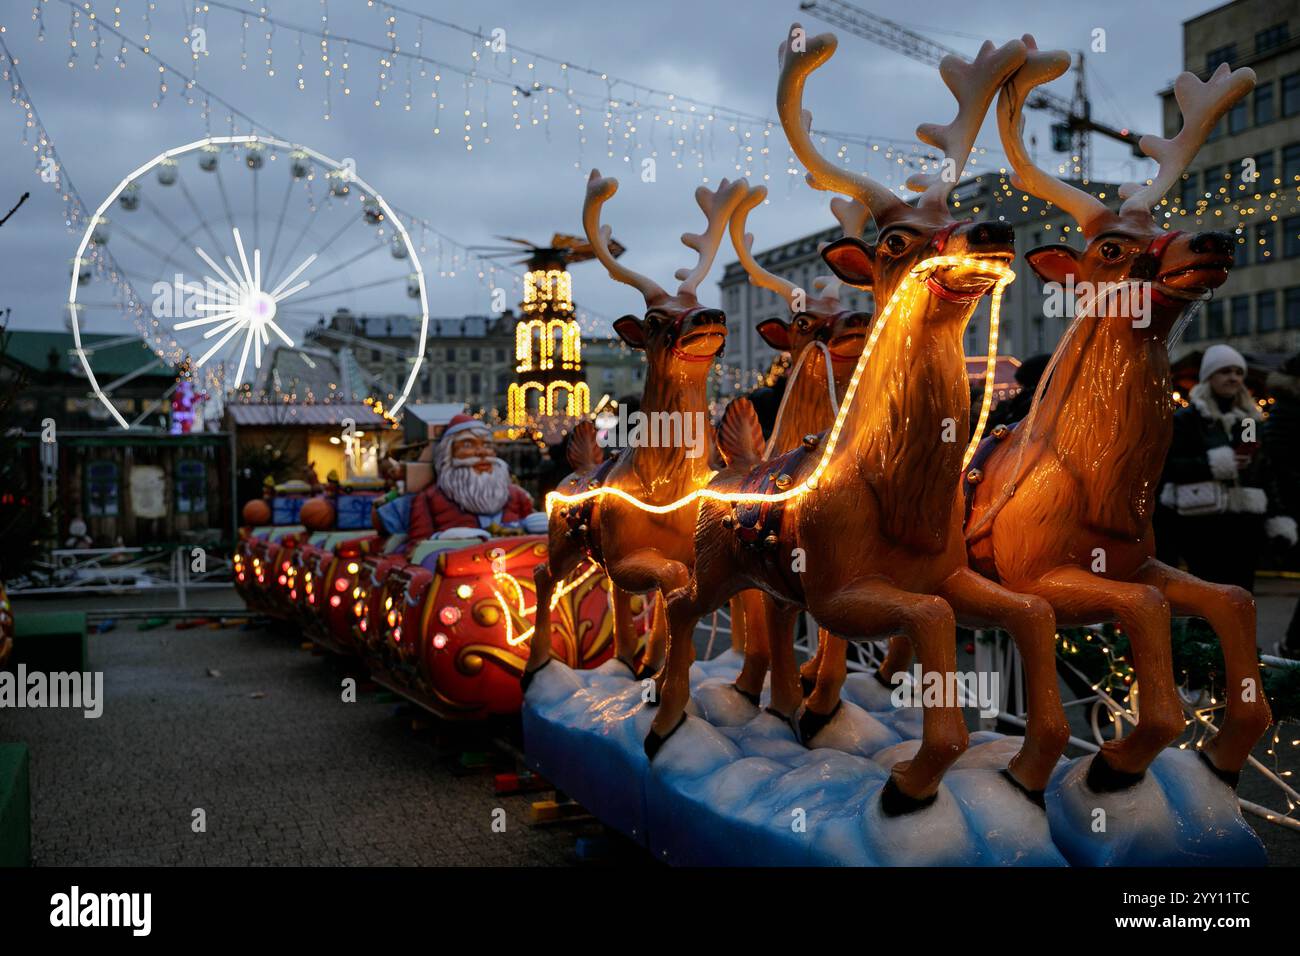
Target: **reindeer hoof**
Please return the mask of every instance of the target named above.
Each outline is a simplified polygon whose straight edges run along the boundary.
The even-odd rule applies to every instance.
[[[1088,788],[1095,793],[1103,793],[1116,792],[1132,786],[1141,781],[1145,776],[1145,772],[1134,774],[1113,769],[1100,752],[1095,755],[1090,763],[1085,782]]]
[[[526,669],[522,674],[520,678],[521,692],[526,695],[529,687],[533,681],[537,673],[550,664],[553,658],[548,658],[542,665],[531,671]]]
[[[825,715],[812,711],[809,707],[805,707],[799,718],[797,726],[799,741],[808,748],[817,734],[829,724],[840,710],[843,702],[837,700],[836,705],[830,713]]]
[[[923,809],[934,803],[937,798],[937,793],[927,798],[918,800],[903,793],[896,783],[894,776],[891,774],[881,794],[881,810],[888,817],[899,817]]]
[[[667,740],[680,728],[687,718],[684,713],[671,730],[665,735],[661,736],[651,727],[644,742],[644,749],[648,759],[652,761]]]
[[[816,683],[815,677],[807,677],[800,674],[800,681],[802,693],[805,698],[809,697],[815,689]]]
[[[1222,770],[1216,767],[1203,749],[1197,751],[1199,757],[1211,772],[1234,792],[1237,790],[1240,780],[1241,775],[1239,771],[1235,772]]]
[[[1031,802],[1038,806],[1041,809],[1045,810],[1045,791],[1041,790],[1031,790],[1027,788],[1012,774],[1008,768],[1004,768],[1000,772],[1009,782]]]
[[[736,693],[740,695],[755,707],[760,707],[760,694],[752,694],[742,689],[734,683],[731,686]]]
[[[645,663],[638,671],[633,672],[636,680],[641,681],[654,678],[659,669]]]
[[[616,657],[615,660],[627,668],[634,679],[639,679],[638,676],[637,669],[630,663],[621,657]]]

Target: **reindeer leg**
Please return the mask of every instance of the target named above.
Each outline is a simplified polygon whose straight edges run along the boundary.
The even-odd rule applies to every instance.
[[[652,596],[655,602],[652,611],[651,626],[647,636],[646,645],[641,666],[637,674],[638,680],[656,675],[663,666],[667,641],[666,598],[663,592],[658,592]]]
[[[951,607],[941,598],[904,591],[878,578],[857,582],[822,599],[810,609],[816,618],[838,633],[870,635],[902,633],[912,642],[924,671],[944,675],[955,673],[955,620]],[[966,748],[969,737],[961,711],[952,701],[942,706],[925,708],[922,744],[914,759],[896,764],[881,798],[885,812],[894,815],[921,808],[934,798],[944,773]]]
[[[520,680],[525,692],[533,674],[550,661],[552,652],[551,614],[550,602],[556,583],[564,580],[576,567],[583,556],[575,550],[564,548],[550,551],[548,561],[535,566],[534,577],[537,600],[534,631],[530,641],[529,659]]]
[[[746,645],[746,636],[744,611],[740,596],[736,595],[729,600],[729,611],[731,631],[731,649],[743,655]]]
[[[740,606],[744,622],[745,646],[742,670],[733,684],[737,691],[757,706],[771,660],[771,599],[761,591],[749,589],[740,592],[731,599],[731,607]]]
[[[800,609],[792,604],[776,602],[772,597],[764,592],[759,592],[762,598],[767,622],[769,648],[771,655],[771,697],[769,710],[788,722],[792,720],[802,700],[794,649],[794,629]]]
[[[967,626],[1002,626],[1011,634],[1025,664],[1029,699],[1027,727],[1022,749],[1011,761],[1007,771],[1016,783],[1036,802],[1041,802],[1041,795],[1068,741],[1069,726],[1060,697],[1057,679],[1055,647],[1055,617],[1049,604],[1041,597],[1016,594],[966,568],[961,568],[943,582],[938,593],[951,604],[960,623]]]
[[[615,656],[618,661],[627,667],[632,676],[636,675],[635,663],[638,639],[636,634],[631,607],[631,593],[611,583],[611,601],[613,616]]]
[[[807,745],[831,719],[841,704],[840,695],[847,673],[847,642],[823,628],[819,628],[817,661],[819,665],[816,673],[814,686],[806,699],[804,711],[799,720],[801,740]]]
[[[800,668],[800,677],[801,687],[806,697],[812,694],[823,666],[823,662],[827,649],[827,632],[819,627],[817,648],[813,656],[803,663]]]
[[[1152,585],[1109,580],[1072,565],[1055,569],[1027,585],[1026,590],[1048,600],[1060,620],[1119,621],[1130,640],[1141,693],[1141,713],[1136,729],[1122,740],[1107,741],[1092,762],[1088,783],[1095,790],[1118,790],[1139,780],[1155,757],[1184,730],[1185,722],[1174,684],[1170,632],[1170,608],[1162,592]]]
[[[877,680],[887,688],[892,688],[894,684],[892,679],[896,673],[905,672],[911,664],[913,649],[911,643],[904,637],[895,636],[889,639],[887,652],[875,674]]]
[[[1218,775],[1235,788],[1235,782],[1253,747],[1272,722],[1272,715],[1262,688],[1256,645],[1256,604],[1250,593],[1239,587],[1210,583],[1151,559],[1138,571],[1137,579],[1160,589],[1169,601],[1174,613],[1202,618],[1208,622],[1220,639],[1226,667],[1226,713],[1219,732],[1200,751]]]

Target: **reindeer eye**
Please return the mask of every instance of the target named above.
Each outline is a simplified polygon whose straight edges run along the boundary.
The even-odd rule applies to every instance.
[[[902,235],[895,233],[886,238],[884,242],[885,247],[888,252],[893,255],[899,255],[907,248],[907,241]]]
[[[805,317],[798,318],[796,323],[798,327],[802,330],[807,329],[809,325],[809,320]]]
[[[1118,243],[1109,241],[1101,244],[1099,251],[1102,258],[1107,261],[1112,262],[1117,260],[1122,256],[1123,252],[1122,248]]]

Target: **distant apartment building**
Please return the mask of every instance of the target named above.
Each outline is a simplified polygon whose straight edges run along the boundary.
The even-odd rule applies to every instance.
[[[592,408],[596,406],[606,394],[614,400],[640,395],[644,387],[646,366],[644,353],[630,348],[618,338],[585,338],[582,347],[583,368],[590,391]]]
[[[999,354],[1021,358],[1052,351],[1069,321],[1065,316],[1046,315],[1044,286],[1026,267],[1021,254],[1036,247],[1061,241],[1080,247],[1083,243],[1070,216],[1011,186],[1009,177],[993,171],[966,179],[954,189],[950,201],[954,216],[1010,222],[1015,229],[1017,279],[1005,291],[1000,315]],[[777,294],[751,285],[739,261],[728,264],[720,281],[723,305],[728,317],[729,331],[725,362],[734,368],[724,380],[744,379],[745,373],[766,372],[776,354],[758,335],[755,326],[770,318],[789,319],[789,310]],[[830,273],[818,252],[819,247],[843,235],[837,225],[755,254],[758,263],[769,271],[811,291],[814,278]],[[986,355],[990,305],[987,297],[981,301],[966,330],[965,349],[967,356]],[[1115,209],[1119,205],[1116,185],[1107,183],[1071,181],[1073,185],[1085,189]],[[846,287],[841,300],[845,308],[870,312],[875,308],[869,292]],[[875,225],[868,225],[864,240],[874,242]],[[1043,157],[1039,164],[1050,171],[1056,165]]]
[[[1175,229],[1219,228],[1237,236],[1235,267],[1228,281],[1201,310],[1172,357],[1224,340],[1246,354],[1291,353],[1300,348],[1300,204],[1296,197],[1300,179],[1300,0],[1238,0],[1183,22],[1184,68],[1205,79],[1222,63],[1255,70],[1257,87],[1224,117],[1168,199]],[[1181,128],[1182,118],[1171,87],[1162,91],[1164,136],[1171,137]]]

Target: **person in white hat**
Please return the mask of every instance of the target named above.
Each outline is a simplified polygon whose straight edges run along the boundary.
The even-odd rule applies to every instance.
[[[408,533],[411,543],[431,537],[492,537],[504,534],[539,533],[546,531],[546,515],[535,513],[532,500],[526,490],[510,481],[507,463],[496,455],[491,432],[485,422],[466,414],[457,414],[439,439],[435,454],[436,480],[413,498]]]
[[[1175,413],[1173,436],[1164,472],[1161,502],[1178,513],[1175,523],[1178,548],[1192,573],[1204,580],[1252,589],[1259,554],[1266,537],[1292,547],[1297,540],[1296,520],[1280,512],[1281,495],[1277,493],[1265,457],[1260,455],[1262,414],[1245,384],[1247,363],[1242,354],[1226,344],[1214,344],[1204,352],[1197,385],[1188,393],[1189,405]]]

